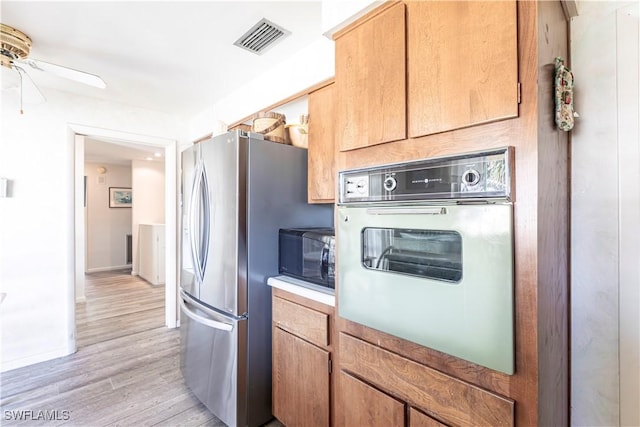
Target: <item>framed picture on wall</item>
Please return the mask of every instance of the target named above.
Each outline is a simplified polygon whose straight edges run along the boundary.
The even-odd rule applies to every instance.
[[[109,208],[131,208],[132,204],[132,192],[131,188],[115,187],[109,187]]]

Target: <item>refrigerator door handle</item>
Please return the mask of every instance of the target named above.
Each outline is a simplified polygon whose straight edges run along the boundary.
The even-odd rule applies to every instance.
[[[200,226],[201,220],[200,216],[201,206],[199,202],[202,202],[201,186],[203,178],[202,171],[202,163],[199,163],[195,171],[189,206],[189,223],[190,245],[192,259],[194,267],[194,270],[198,283],[202,283],[204,275],[202,269],[200,244],[198,243],[202,241],[202,230]]]
[[[194,273],[199,284],[201,280],[199,269],[199,262],[197,254],[197,245],[195,228],[197,208],[196,203],[200,177],[199,170],[199,165],[196,166],[193,178],[190,198],[189,203],[189,220],[188,224],[189,236],[189,243],[191,256],[194,268]]]
[[[193,320],[206,326],[221,330],[231,332],[234,328],[234,324],[225,322],[204,317],[196,313],[189,308],[189,305],[193,305],[210,316],[215,317],[220,317],[220,315],[205,307],[195,301],[181,290],[180,306],[183,313]]]
[[[203,239],[201,240],[202,246],[200,249],[200,271],[202,275],[202,279],[203,281],[206,270],[210,240],[210,232],[211,210],[209,194],[208,179],[204,163],[201,164],[201,186],[200,191],[202,203],[202,212],[204,216],[202,223],[202,235]]]

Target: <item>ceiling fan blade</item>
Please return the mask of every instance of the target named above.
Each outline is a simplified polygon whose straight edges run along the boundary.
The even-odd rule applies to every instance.
[[[21,77],[21,87],[17,89],[22,91],[21,96],[25,103],[30,104],[40,104],[46,102],[46,98],[44,96],[35,84],[27,72],[21,67],[14,64],[13,66],[20,75]]]
[[[103,89],[106,88],[106,83],[99,76],[69,68],[34,59],[27,58],[27,59],[13,61],[22,64],[28,65],[34,69],[51,73],[64,78],[79,82],[84,84]]]

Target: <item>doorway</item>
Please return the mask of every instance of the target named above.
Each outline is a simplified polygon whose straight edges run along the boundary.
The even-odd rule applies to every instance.
[[[74,200],[75,262],[75,279],[72,287],[69,291],[69,308],[71,312],[69,317],[74,323],[72,330],[76,331],[75,318],[75,300],[81,300],[85,292],[86,235],[85,224],[85,182],[84,166],[85,158],[85,145],[86,137],[115,144],[126,148],[138,145],[152,147],[162,153],[165,159],[164,168],[165,193],[164,208],[164,219],[166,224],[164,254],[165,263],[164,268],[165,283],[164,292],[165,307],[164,320],[165,326],[172,328],[177,326],[177,234],[176,225],[177,199],[176,195],[177,185],[176,161],[177,155],[177,141],[168,139],[134,134],[118,131],[91,127],[82,125],[70,124],[69,128],[70,138],[73,138],[75,148],[74,171],[75,196]]]

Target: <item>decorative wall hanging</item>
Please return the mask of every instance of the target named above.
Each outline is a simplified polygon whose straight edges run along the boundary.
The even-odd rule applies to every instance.
[[[109,208],[132,208],[132,192],[131,188],[109,187]]]
[[[578,115],[574,112],[573,97],[574,76],[570,69],[564,65],[564,61],[561,57],[557,57],[555,61],[555,121],[558,128],[564,131],[570,131],[574,126],[574,119]]]

